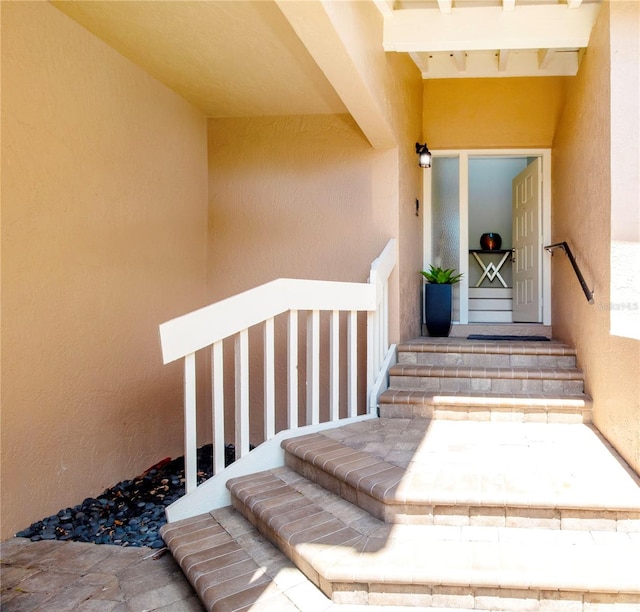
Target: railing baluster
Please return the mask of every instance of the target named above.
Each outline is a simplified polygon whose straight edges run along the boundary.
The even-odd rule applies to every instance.
[[[367,315],[367,412],[370,412],[370,402],[369,393],[373,385],[376,370],[374,364],[377,360],[373,348],[376,344],[374,338],[378,332],[377,319],[375,312],[368,312]]]
[[[248,354],[248,330],[246,329],[237,334],[235,342],[235,375],[236,407],[235,422],[236,426],[235,439],[235,443],[236,459],[243,457],[249,452],[249,377]]]
[[[357,311],[353,310],[348,313],[348,323],[347,332],[348,336],[347,351],[347,363],[348,394],[347,401],[348,417],[352,417],[357,416],[357,323]]]
[[[185,356],[184,361],[184,399],[185,421],[185,486],[186,494],[196,489],[197,485],[197,455],[196,432],[196,363],[195,352]]]
[[[224,422],[224,392],[223,359],[223,341],[218,341],[212,345],[212,363],[211,367],[212,385],[212,406],[213,444],[213,474],[218,473],[224,469],[225,465]]]
[[[293,429],[298,427],[298,310],[290,310],[288,324],[288,390],[288,428]]]
[[[367,320],[367,389],[370,389],[369,380],[373,380],[373,371],[377,369],[378,357],[379,323],[379,316],[380,298],[380,287],[379,276],[376,270],[370,270],[369,283],[375,287],[376,293],[376,313],[368,313]]]
[[[380,310],[378,314],[379,318],[381,341],[382,343],[379,350],[380,356],[380,362],[378,366],[382,364],[386,352],[389,345],[389,335],[388,331],[389,325],[389,309],[388,305],[389,299],[388,292],[389,294],[388,279],[382,286],[382,301],[380,306]]]
[[[265,441],[271,439],[275,434],[275,359],[274,336],[274,319],[271,318],[265,321],[264,330],[264,431]]]
[[[314,310],[309,313],[307,321],[307,379],[306,383],[307,387],[307,425],[319,423],[319,388],[320,366],[319,362],[320,344],[319,340],[320,330],[320,311]]]
[[[340,396],[339,391],[340,381],[339,358],[339,332],[340,312],[336,310],[332,310],[330,316],[330,421],[335,421],[339,419],[339,404]]]
[[[388,282],[396,260],[396,242],[391,240],[371,268],[370,285],[376,282],[376,288],[360,283],[341,283],[287,279],[279,279],[164,323],[160,327],[164,363],[168,363],[184,357],[185,485],[187,493],[193,493],[198,486],[196,378],[196,351],[211,346],[211,403],[213,454],[213,474],[220,474],[225,466],[225,428],[224,343],[235,337],[235,399],[234,406],[236,459],[248,455],[250,444],[250,393],[249,368],[249,329],[264,322],[264,438],[274,438],[276,428],[276,375],[275,318],[288,312],[287,353],[287,428],[299,428],[299,399],[302,391],[298,363],[301,338],[298,309],[307,311],[306,425],[320,425],[320,360],[322,354],[320,336],[322,311],[329,312],[329,376],[328,415],[331,422],[341,418],[341,403],[346,403],[347,417],[356,417],[359,409],[359,371],[358,322],[359,312],[367,312],[366,352],[367,411],[375,411],[375,399],[384,387],[384,376],[395,357],[395,351],[388,350]],[[339,320],[346,311],[347,322],[346,331]],[[341,334],[347,337],[346,350],[341,345]],[[347,388],[340,389],[345,374],[347,378]],[[346,363],[341,354],[343,349],[346,353]],[[253,308],[257,302],[261,307]]]

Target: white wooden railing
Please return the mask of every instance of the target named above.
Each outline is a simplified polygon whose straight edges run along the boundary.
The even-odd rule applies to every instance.
[[[375,415],[379,395],[386,387],[387,371],[394,359],[395,347],[389,347],[388,324],[389,277],[396,264],[396,241],[392,239],[372,265],[368,283],[355,283],[286,279],[276,280],[162,324],[160,330],[164,364],[184,358],[185,464],[185,484],[187,496],[197,488],[196,373],[196,351],[209,348],[211,352],[211,386],[213,433],[213,474],[219,474],[224,468],[225,453],[223,340],[235,337],[235,438],[236,460],[249,454],[249,414],[250,396],[249,363],[249,327],[262,326],[264,346],[264,441],[272,440],[276,433],[275,373],[276,369],[275,316],[287,316],[286,360],[287,382],[287,429],[295,430],[303,426],[320,424],[320,351],[321,339],[320,312],[329,311],[329,396],[328,417],[331,422],[340,421],[340,375],[346,369],[346,407],[347,419],[358,415],[358,347],[363,340],[358,337],[357,312],[367,312],[367,384],[366,411]],[[306,311],[306,376],[300,376],[298,371],[299,311]],[[346,363],[340,363],[340,313],[346,311]],[[298,412],[299,388],[306,386],[306,423],[299,423]]]

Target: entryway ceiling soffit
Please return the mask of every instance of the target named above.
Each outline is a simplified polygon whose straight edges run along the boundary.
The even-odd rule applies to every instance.
[[[421,71],[423,79],[541,76],[572,76],[576,74],[600,8],[600,0],[374,0],[384,19],[383,45],[386,52],[407,52]]]

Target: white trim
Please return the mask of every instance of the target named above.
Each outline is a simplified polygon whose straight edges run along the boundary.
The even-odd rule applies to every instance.
[[[212,437],[214,453],[213,462],[213,472],[217,473],[225,468],[224,427],[224,358],[223,341],[220,340],[212,345],[211,350],[212,351],[211,358],[212,363],[211,372],[212,406]]]
[[[235,445],[237,456],[242,457],[246,455],[249,451],[249,355],[249,346],[248,329],[244,329],[237,334],[235,338],[235,352],[234,356],[235,366]]]
[[[460,161],[460,203],[461,225],[465,214],[465,223],[468,223],[468,157],[493,157],[497,158],[522,157],[540,157],[542,162],[542,232],[540,249],[551,242],[551,148],[510,148],[503,149],[431,149],[433,157],[458,157]],[[423,219],[423,255],[424,265],[426,268],[432,259],[431,228],[432,219],[431,214],[432,207],[431,196],[431,173],[429,169],[424,176],[423,187],[424,210]],[[550,258],[542,256],[542,323],[548,326],[552,325],[551,300],[551,267]],[[460,323],[468,322],[468,291],[461,285],[460,300]],[[468,274],[468,258],[463,256],[463,242],[468,253],[468,234],[460,231],[461,272]],[[464,189],[462,184],[463,165],[467,174]],[[466,164],[461,162],[466,158]],[[467,319],[462,321],[464,315]]]
[[[393,8],[394,0],[372,0],[382,15],[392,14],[394,9]]]
[[[494,78],[532,76],[575,76],[579,66],[581,49],[554,49],[544,66],[540,66],[540,53],[538,49],[526,50],[504,49],[500,48],[495,50],[469,50],[465,52],[465,62],[464,71],[459,71],[451,56],[453,52],[411,52],[410,56],[420,71],[423,79],[462,78]]]
[[[349,418],[356,416],[358,407],[358,396],[357,381],[358,377],[357,356],[357,311],[351,310],[347,315],[347,413]]]
[[[504,74],[507,70],[507,66],[509,57],[509,50],[503,49],[498,50],[498,71]]]
[[[459,207],[460,212],[459,227],[459,272],[463,274],[463,279],[469,279],[468,250],[468,233],[469,211],[469,156],[467,152],[462,152],[459,157],[459,196],[460,200]],[[468,323],[469,314],[468,305],[468,281],[459,284],[459,317],[457,322],[464,324]]]
[[[243,457],[230,465],[222,472],[215,475],[199,486],[189,494],[182,497],[169,506],[165,512],[168,522],[172,522],[214,510],[231,504],[231,497],[225,485],[229,479],[284,466],[284,452],[281,446],[282,441],[294,437],[311,434],[361,421],[377,418],[377,414],[366,414],[354,418],[350,418],[303,427],[295,430],[287,430],[277,433],[274,437],[260,445]]]
[[[340,311],[334,309],[330,314],[330,322],[329,353],[330,357],[329,361],[330,367],[330,412],[329,421],[339,420],[340,392],[340,345],[339,341],[340,337]]]
[[[160,325],[163,359],[166,364],[206,347],[224,338],[242,331],[289,310],[376,310],[376,288],[368,284],[361,283],[304,280],[299,279],[278,279],[171,320]]]
[[[274,452],[269,440],[276,427],[273,421],[273,382],[275,370],[274,357],[274,316],[289,311],[287,368],[288,374],[288,431],[276,436],[278,440],[311,431],[297,428],[298,360],[298,310],[308,311],[306,316],[307,330],[306,423],[319,427],[320,405],[321,310],[331,312],[331,352],[336,358],[332,364],[333,404],[331,408],[332,421],[321,425],[326,428],[346,424],[349,420],[340,420],[337,393],[340,377],[337,372],[339,349],[339,310],[347,311],[346,349],[347,413],[352,419],[358,419],[358,312],[367,312],[367,387],[365,397],[366,408],[376,392],[387,384],[388,372],[379,370],[395,352],[394,348],[388,351],[388,280],[397,262],[397,242],[392,238],[371,266],[369,283],[343,283],[288,279],[277,280],[162,324],[160,329],[164,359],[168,362],[181,357],[185,358],[185,446],[186,486],[190,501],[178,505],[182,518],[199,513],[200,504],[211,502],[202,495],[210,490],[207,485],[197,488],[196,459],[196,361],[195,352],[209,343],[213,345],[211,364],[213,436],[218,448],[213,463],[218,467],[223,461],[222,427],[224,399],[222,370],[224,337],[234,336],[235,386],[235,443],[237,463],[267,469],[264,461],[242,462],[249,453],[250,398],[249,393],[249,327],[261,323],[264,328],[264,391],[266,448],[251,454],[254,459],[264,457],[282,466],[283,452]],[[218,489],[224,489],[225,480],[214,477]],[[215,474],[235,474],[238,467],[229,472],[225,469]],[[181,356],[179,351],[193,347]]]
[[[393,344],[389,348],[385,356],[379,371],[377,377],[371,386],[371,391],[368,400],[368,414],[378,416],[379,399],[380,395],[389,388],[389,371],[391,367],[397,363],[397,345]]]
[[[551,209],[552,187],[552,174],[551,149],[544,149],[545,153],[541,156],[542,164],[542,247],[551,243]],[[550,257],[543,257],[542,262],[542,296],[543,300],[542,309],[542,321],[544,325],[551,326],[552,322],[551,299],[551,261]]]
[[[307,393],[306,397],[307,423],[313,425],[319,423],[320,415],[320,310],[311,310],[307,316],[307,373],[306,377]]]
[[[446,14],[439,8],[424,8],[397,10],[384,16],[383,44],[385,51],[414,52],[443,52],[505,49],[518,50],[549,48],[574,48],[587,47],[591,31],[600,9],[599,3],[584,4],[579,10],[570,9],[565,5],[516,5],[515,10],[506,11],[501,7],[484,7],[474,6],[455,9]]]
[[[540,70],[544,70],[548,67],[555,55],[556,51],[555,49],[542,49],[538,51],[538,64]]]
[[[294,309],[290,309],[288,316],[288,326],[287,343],[288,347],[287,356],[287,370],[288,374],[287,379],[287,425],[290,430],[298,427],[298,311]]]
[[[432,183],[432,171],[424,169],[423,174],[423,190],[421,207],[423,219],[423,270],[428,269],[428,265],[433,261],[432,242],[432,207],[431,203]],[[422,318],[425,313],[421,313]]]
[[[185,424],[184,431],[185,458],[185,481],[185,490],[188,494],[197,488],[197,457],[196,453],[197,443],[197,433],[196,428],[197,424],[196,393],[196,356],[194,352],[185,356],[184,361],[184,420]]]
[[[459,72],[466,72],[466,55],[464,51],[453,51],[452,54],[456,67]]]
[[[264,390],[264,436],[265,440],[269,439],[275,435],[275,343],[274,318],[270,318],[265,321],[264,328]]]
[[[439,11],[443,14],[450,14],[452,10],[452,0],[437,0]]]

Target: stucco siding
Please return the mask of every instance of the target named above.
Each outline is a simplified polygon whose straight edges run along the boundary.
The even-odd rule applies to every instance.
[[[624,11],[635,3],[604,3],[591,37],[590,45],[569,95],[553,146],[553,242],[567,240],[573,250],[587,282],[594,290],[594,306],[587,303],[567,259],[560,254],[553,258],[552,269],[553,328],[555,335],[575,345],[578,351],[579,365],[586,374],[586,392],[594,399],[594,423],[636,471],[640,471],[640,341],[610,334],[611,316],[618,305],[612,304],[610,295],[611,257],[612,171],[619,160],[628,155],[623,134],[612,130],[612,118],[618,111],[616,100],[624,99],[626,88],[637,87],[637,59],[635,65],[635,79],[612,79],[611,61],[616,61],[610,50],[617,45],[632,45],[633,41],[625,40]],[[626,133],[638,132],[638,113],[625,117]],[[637,208],[637,184],[636,199],[627,203]]]
[[[206,121],[198,111],[46,2],[2,2],[2,534],[4,539],[34,521],[103,491],[123,478],[131,478],[163,458],[182,454],[182,375],[179,365],[163,367],[157,324],[204,304],[207,202]]]

